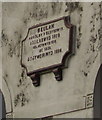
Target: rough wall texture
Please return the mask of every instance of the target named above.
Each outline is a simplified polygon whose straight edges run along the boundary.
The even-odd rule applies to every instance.
[[[42,117],[59,114],[61,113],[68,112],[81,109],[86,109],[85,104],[87,94],[93,93],[95,79],[100,63],[100,42],[102,38],[100,26],[100,20],[102,19],[101,12],[101,7],[102,7],[101,3],[79,3],[81,2],[73,3],[67,3],[69,2],[63,3],[59,2],[45,3],[12,3],[3,3],[2,6],[2,54],[3,76],[3,81],[6,81],[8,87],[9,87],[12,100],[12,106],[14,117]],[[62,82],[57,82],[54,78],[54,74],[50,73],[41,76],[42,81],[41,82],[41,86],[37,88],[34,87],[30,79],[26,74],[25,69],[21,67],[20,61],[21,59],[21,42],[25,37],[27,33],[28,28],[34,25],[60,17],[69,15],[71,19],[71,23],[75,25],[77,29],[76,36],[76,53],[71,59],[68,64],[68,68],[64,70],[63,75],[64,77]],[[7,108],[8,112],[10,107],[10,103]],[[6,91],[4,88],[4,93]],[[78,117],[80,117],[80,113],[79,115]],[[88,117],[92,115],[90,114]]]

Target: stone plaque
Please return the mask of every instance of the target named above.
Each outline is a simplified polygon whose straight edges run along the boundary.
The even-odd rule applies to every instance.
[[[69,23],[69,18],[68,16],[66,17],[62,17],[62,18],[51,21],[41,24],[36,25],[28,29],[28,32],[26,37],[22,42],[22,66],[26,68],[27,72],[27,76],[28,75],[32,78],[39,78],[38,76],[43,73],[53,71],[57,80],[61,80],[62,78],[61,73],[62,75],[62,68],[66,67],[65,66],[65,63],[66,57],[71,55],[73,52],[73,25]]]

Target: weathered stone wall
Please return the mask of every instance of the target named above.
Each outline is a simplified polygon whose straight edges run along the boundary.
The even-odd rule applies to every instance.
[[[102,38],[100,26],[100,20],[102,19],[101,14],[101,7],[102,7],[101,3],[83,3],[79,2],[75,3],[62,2],[42,3],[12,3],[3,3],[2,6],[2,60],[3,80],[4,88],[5,97],[7,97],[6,86],[9,88],[9,94],[11,94],[11,98],[8,98],[10,103],[12,100],[12,104],[8,103],[7,106],[7,112],[10,112],[10,109],[13,109],[13,113],[14,117],[24,117],[24,118],[28,117],[32,118],[49,116],[72,111],[83,109],[87,110],[85,103],[87,95],[93,93],[95,79],[100,63],[100,42]],[[25,69],[21,67],[20,60],[21,62],[21,42],[25,37],[27,33],[29,27],[44,22],[55,19],[61,17],[66,16],[67,14],[71,19],[71,23],[75,25],[77,29],[76,32],[76,51],[75,55],[71,57],[70,62],[69,60],[68,68],[63,70],[63,77],[64,75],[63,81],[57,82],[54,77],[53,73],[49,73],[41,76],[41,86],[37,88],[34,87],[30,78],[26,74]],[[84,117],[92,117],[92,114],[87,115]],[[79,112],[78,117],[81,116]],[[46,64],[44,61],[41,63]],[[7,103],[8,100],[5,98]]]

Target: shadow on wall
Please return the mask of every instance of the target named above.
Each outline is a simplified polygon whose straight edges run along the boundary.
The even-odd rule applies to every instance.
[[[102,86],[101,82],[102,78],[102,63],[97,74],[95,83],[94,92],[94,118],[101,118],[102,117],[101,114],[101,102],[100,104],[101,100],[101,96],[100,98],[101,94],[101,91],[100,93],[101,89],[101,85]]]
[[[1,91],[0,92],[0,120],[3,118],[6,118],[6,110],[4,97]]]

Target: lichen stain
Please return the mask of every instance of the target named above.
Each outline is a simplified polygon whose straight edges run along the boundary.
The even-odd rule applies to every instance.
[[[27,90],[29,85],[31,85],[27,82],[26,73],[25,75],[25,71],[23,68],[20,79],[19,78],[17,86],[19,90],[19,93],[15,96],[14,103],[15,107],[19,105],[22,107],[22,106],[26,105],[29,101]]]
[[[62,9],[62,3],[56,2],[52,2],[51,5],[53,15],[60,13]]]
[[[92,13],[91,11],[90,17],[91,18],[86,21],[90,23],[89,30],[90,30],[90,34],[89,37],[88,37],[85,39],[89,41],[87,42],[89,43],[86,50],[86,47],[85,50],[86,57],[83,63],[83,67],[81,69],[82,74],[85,78],[86,80],[86,78],[90,73],[90,72],[92,69],[92,67],[94,63],[95,62],[99,52],[100,40],[100,23],[99,25],[100,21],[100,8],[96,7],[98,6],[98,4],[96,5],[95,3],[91,3],[91,7],[92,6],[90,10],[94,11]],[[77,27],[77,48],[79,49],[81,45],[81,40],[83,39],[80,39],[82,35],[83,37],[85,33],[82,34],[81,27],[82,24],[84,28],[84,25],[82,23],[78,23],[80,24]],[[75,11],[73,10],[78,10],[77,6],[79,5],[73,5],[73,8],[70,13],[73,12]],[[70,7],[69,8],[70,10]],[[83,9],[84,11],[84,8]]]
[[[25,74],[26,74],[24,70],[22,70],[21,77],[18,82],[17,86],[20,87],[21,86],[25,86],[26,84],[26,79],[27,79]]]
[[[13,57],[13,55],[16,55],[18,58],[20,53],[19,45],[19,43],[18,45],[19,41],[16,45],[15,45],[11,43],[11,45],[9,42],[8,47],[8,55],[11,57]],[[18,50],[19,52],[17,52]]]
[[[2,43],[1,47],[3,47],[7,46],[8,50],[8,55],[11,57],[13,57],[13,54],[17,55],[19,58],[20,50],[20,46],[21,34],[17,34],[17,32],[14,33],[15,37],[15,40],[17,41],[15,44],[13,39],[9,39],[4,29],[2,31],[2,39],[1,43]]]
[[[33,4],[29,3],[27,5],[24,11],[23,23],[26,25],[33,21],[39,21],[47,18],[50,17],[57,15],[61,13],[63,3],[56,2],[55,4],[55,2],[49,3],[37,3],[37,2]]]
[[[13,57],[13,55],[17,56],[19,59],[20,54],[20,50],[21,38],[21,34],[20,34],[16,32],[14,32],[15,40],[15,42],[13,39],[9,40],[8,47],[8,55],[11,57]],[[17,41],[17,42],[16,43],[16,41]]]
[[[8,47],[9,51],[8,49],[8,55],[11,57],[13,57],[13,51],[14,53],[13,47],[9,42]]]
[[[26,96],[24,91],[21,91],[21,92],[17,94],[14,100],[14,105],[15,107],[19,105],[23,107],[23,106],[29,102],[29,100]]]
[[[2,43],[1,47],[3,47],[7,45],[8,43],[8,38],[7,33],[6,35],[4,28],[2,31],[2,39],[1,43]]]
[[[79,5],[81,4],[78,2],[66,2],[66,4],[67,8],[66,8],[65,12],[69,11],[70,13],[76,11],[74,10],[83,11],[83,7]]]
[[[38,3],[33,3],[35,4],[28,3],[25,10],[24,9],[24,14],[23,21],[26,26],[28,23],[29,22],[33,21],[31,20],[38,21],[42,19],[47,18],[48,12],[48,7],[47,3],[43,4],[45,3],[40,4]]]
[[[79,49],[81,45],[81,39],[82,35],[81,28],[81,24],[79,22],[79,26],[77,32],[77,40],[76,38],[77,42],[77,49]]]

